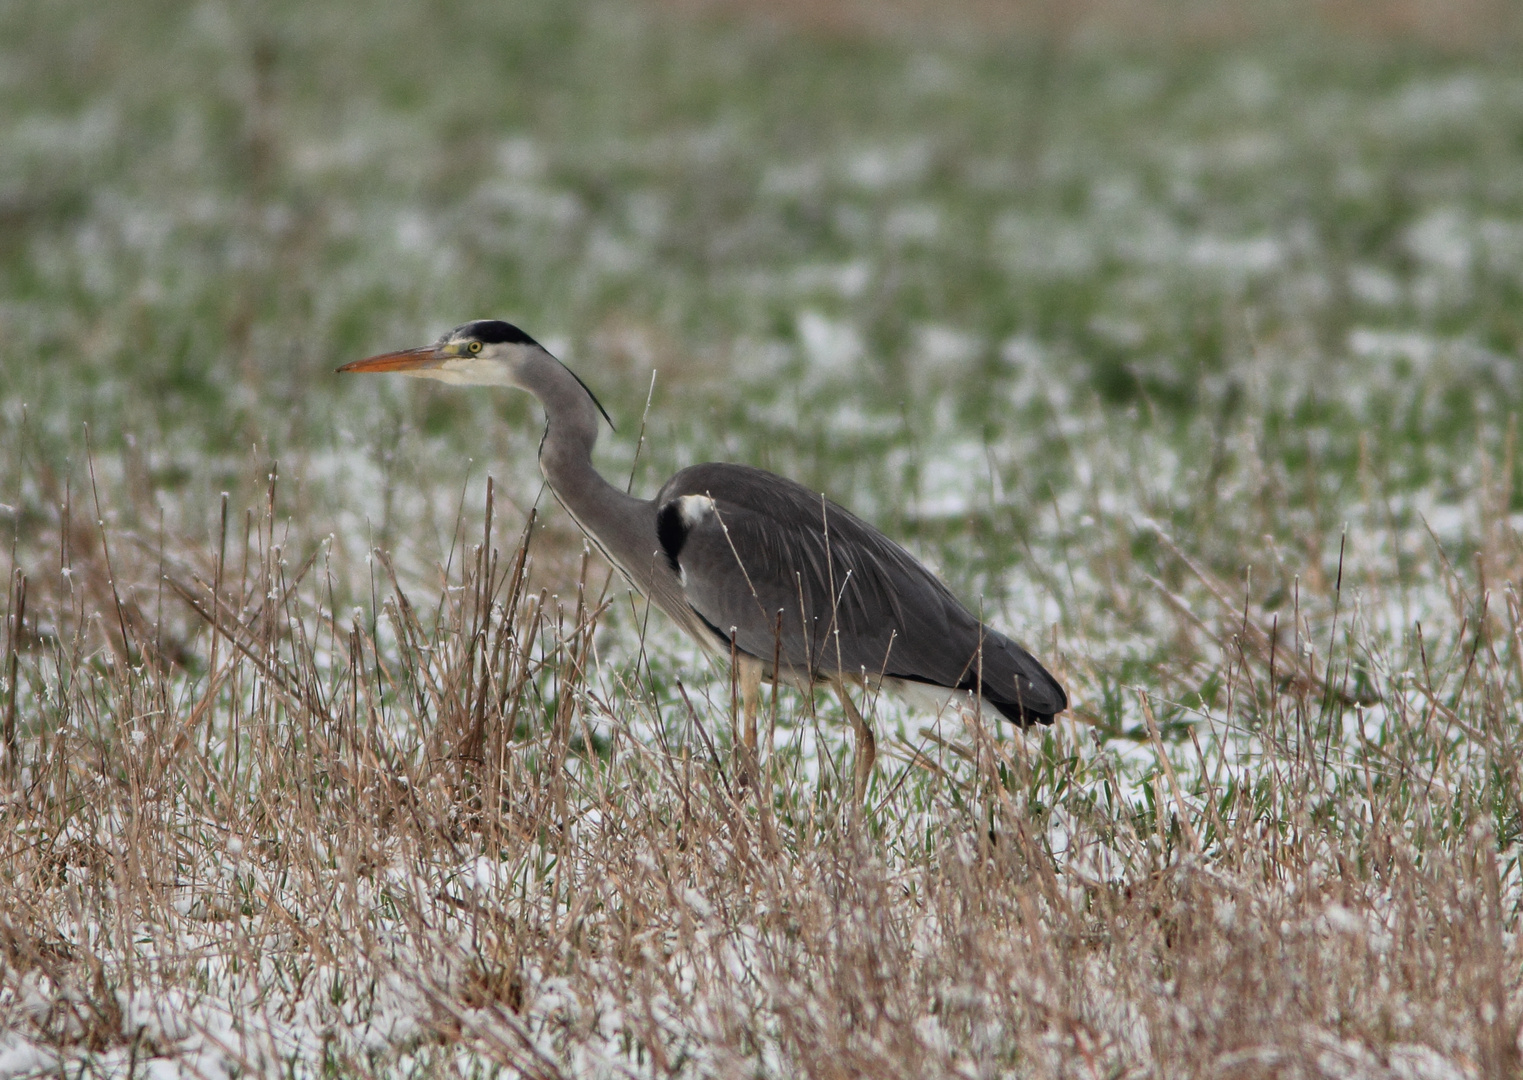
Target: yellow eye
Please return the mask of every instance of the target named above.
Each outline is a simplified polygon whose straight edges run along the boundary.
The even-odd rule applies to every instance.
[[[482,343],[479,341],[470,341],[468,348],[470,353],[477,354],[482,350]]]

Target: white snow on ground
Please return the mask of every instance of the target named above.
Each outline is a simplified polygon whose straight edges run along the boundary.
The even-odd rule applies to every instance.
[[[1421,679],[1429,649],[1462,650],[1480,616],[1452,566],[1523,520],[1492,503],[1495,462],[1468,458],[1417,490],[1347,502],[1347,576],[1336,607],[1308,576],[1335,574],[1341,537],[1257,542],[1246,524],[1265,492],[1304,484],[1261,458],[1263,416],[1330,401],[1369,431],[1443,407],[1443,389],[1466,389],[1484,418],[1490,385],[1515,386],[1518,360],[1454,329],[1452,318],[1486,274],[1514,284],[1523,269],[1523,226],[1502,207],[1468,207],[1450,184],[1422,188],[1392,241],[1411,269],[1361,256],[1338,271],[1308,224],[1214,219],[1201,211],[1203,185],[1277,169],[1296,152],[1291,133],[1251,126],[1199,139],[1164,140],[1127,164],[1058,138],[1031,163],[990,157],[965,164],[976,213],[935,187],[946,152],[934,139],[861,141],[820,156],[759,166],[754,199],[763,207],[806,204],[834,245],[715,269],[754,334],[722,376],[763,433],[811,422],[833,438],[870,444],[879,481],[850,502],[956,531],[943,554],[968,599],[1066,673],[1075,707],[1052,733],[1025,733],[885,697],[866,702],[883,744],[878,785],[901,838],[935,834],[940,820],[914,790],[930,762],[941,794],[973,789],[970,746],[1024,762],[1049,738],[1070,779],[1056,806],[1011,794],[1064,875],[1058,894],[1077,907],[1136,871],[1123,829],[1102,834],[1084,808],[1118,797],[1117,823],[1176,802],[1204,821],[1212,788],[1251,787],[1288,759],[1318,761],[1303,790],[1362,823],[1375,813],[1360,786],[1373,772],[1447,797],[1489,773],[1488,746],[1450,714],[1464,665],[1436,692]],[[330,1055],[395,1069],[473,1068],[469,1038],[541,1054],[582,1075],[668,1075],[674,1068],[631,1056],[630,1031],[656,1025],[690,1076],[782,1070],[780,1033],[758,1022],[753,1062],[720,1061],[711,1048],[734,1022],[716,985],[809,1005],[808,987],[760,966],[771,922],[725,931],[726,890],[675,880],[639,946],[670,981],[650,988],[641,1015],[607,991],[621,973],[610,966],[572,980],[564,956],[523,966],[521,985],[482,992],[477,935],[486,909],[528,935],[559,918],[552,871],[468,849],[420,860],[387,848],[345,867],[343,836],[312,838],[313,865],[292,871],[260,835],[224,836],[158,790],[143,797],[182,849],[144,917],[119,904],[126,835],[141,823],[115,805],[37,840],[66,851],[31,936],[49,946],[20,977],[0,979],[0,1076],[318,1074]],[[504,431],[496,402],[449,403],[468,430],[492,435],[464,461],[458,436],[419,427],[426,403],[396,381],[345,397],[332,444],[293,450],[279,470],[294,507],[267,521],[283,569],[318,550],[315,575],[345,598],[336,633],[309,589],[287,628],[306,635],[321,691],[335,693],[350,621],[391,661],[403,648],[378,545],[419,607],[461,602],[459,534],[478,535],[488,473],[497,480],[498,538],[515,535],[531,504],[550,511],[535,461],[538,419]],[[408,198],[328,207],[325,228],[369,253],[334,269],[314,302],[319,330],[341,322],[353,299],[416,278],[438,293],[393,317],[411,331],[449,306],[472,266],[560,245],[575,253],[574,296],[633,281],[664,289],[662,245],[685,223],[658,175],[643,175],[605,209],[559,176],[549,145],[512,133],[485,147],[488,168],[450,214]],[[7,336],[39,344],[91,317],[93,346],[109,351],[138,313],[198,300],[193,283],[214,261],[179,235],[235,234],[216,270],[266,271],[299,218],[274,203],[234,230],[246,207],[213,191],[165,204],[103,186],[86,218],[36,244],[36,287],[107,308],[105,316],[0,300]],[[670,765],[724,749],[732,690],[727,673],[660,620],[644,630],[621,598],[600,629],[577,723]],[[1138,420],[1154,403],[1098,407],[1080,337],[1116,352],[1139,383],[1174,360],[1150,356],[1179,296],[1251,298],[1201,363],[1202,418],[1227,383],[1241,383],[1246,419],[1218,434],[1206,417],[1182,435]],[[1352,704],[1314,746],[1294,724],[1215,695],[1208,684],[1240,661],[1248,625],[1279,630],[1277,661],[1320,673],[1356,666],[1381,688],[1380,700]],[[1022,314],[1019,328],[983,326],[952,297],[911,317],[900,354],[877,356],[872,311],[926,252],[954,250],[974,233]],[[169,529],[206,546],[207,490],[265,464],[263,452],[217,458],[188,427],[140,455],[102,455],[91,468],[108,493],[179,471],[193,479],[155,498]],[[422,170],[433,146],[426,121],[360,109],[333,139],[299,139],[286,149],[293,173],[315,184],[377,167]],[[1205,457],[1229,458],[1213,512],[1286,595],[1155,560],[1178,575],[1166,583],[1132,576],[1133,549],[1166,548],[1200,503]],[[1517,91],[1461,71],[1394,87],[1373,112],[1374,127],[1393,134],[1462,129]],[[7,161],[84,171],[122,141],[123,112],[111,105],[19,119],[5,128]],[[783,692],[770,750],[812,791],[849,776],[850,748],[834,702]],[[1474,1058],[1408,1042],[1371,1049],[1319,1027],[1304,1034],[1324,1075],[1441,1078],[1475,1076]],[[923,1050],[972,1075],[983,1051],[1007,1050],[1012,1017],[989,1018],[962,1049],[948,1037],[957,1010],[987,1006],[989,988],[953,981],[905,1025]],[[598,147],[600,168],[729,165],[748,132],[723,123]],[[1329,901],[1310,921],[1321,945],[1366,949],[1373,965],[1399,946],[1392,898],[1364,910]],[[1298,341],[1300,322],[1261,338],[1254,305],[1322,303],[1343,276],[1360,320],[1335,341]],[[1086,1009],[1117,1020],[1119,1053],[1145,1063],[1152,1033],[1103,955],[1088,958]],[[1208,90],[1250,121],[1294,89],[1268,67],[1228,63]],[[957,569],[960,522],[1022,523],[1027,548],[997,571]],[[165,703],[191,704],[206,686],[179,674],[115,725],[123,754],[147,752]],[[24,715],[41,714],[66,672],[120,669],[40,650],[18,695]],[[1070,288],[1091,278],[1098,298],[1075,323],[1019,307],[1040,286]],[[73,445],[78,420],[66,410],[28,412],[7,392],[4,423]],[[1025,170],[1073,186],[1064,208],[1021,209],[1010,178]],[[1210,909],[1218,929],[1243,929],[1262,919],[1245,874]],[[949,94],[967,74],[951,61],[923,58],[907,67],[916,95]],[[393,745],[421,745],[427,721],[392,700],[372,724]],[[986,376],[996,435],[971,430],[958,411],[957,390]],[[1118,105],[1156,99],[1164,79],[1120,66],[1107,76]],[[922,957],[948,948],[947,928],[910,903],[904,932]],[[619,826],[608,805],[588,804],[563,826],[574,847]],[[889,361],[905,362],[912,400],[899,412],[868,394]],[[1283,1047],[1252,1046],[1219,1063],[1221,1073],[1288,1068]],[[1513,911],[1521,893],[1517,843],[1497,852],[1499,906]],[[666,446],[677,460],[711,456],[727,434],[696,427]],[[1164,693],[1151,683],[1161,643],[1177,639],[1189,662]],[[352,956],[315,956],[308,926],[341,921]],[[216,4],[193,15],[200,34],[233,49],[239,32]],[[117,416],[125,386],[108,377],[78,390],[102,416]],[[1331,96],[1295,119],[1336,132],[1355,115]],[[920,865],[888,849],[875,867],[910,896]],[[1400,737],[1433,733],[1444,750],[1438,761],[1398,760]],[[1358,161],[1337,164],[1343,194],[1368,198],[1376,177]],[[58,502],[25,486],[0,509],[14,522]],[[251,715],[270,690],[251,677],[220,700]],[[110,959],[113,985],[60,980],[98,954]],[[1310,499],[1332,432],[1306,432]],[[203,727],[207,754],[226,753],[230,726],[216,712]],[[656,701],[628,674],[642,652],[656,659]],[[29,769],[35,797],[91,799]],[[207,139],[188,124],[172,153],[199,162]],[[667,853],[644,845],[630,863],[659,880]],[[255,410],[260,394],[241,381],[226,392],[233,410]],[[846,940],[875,917],[865,908],[845,911],[837,935]],[[1086,1056],[1054,1032],[1052,1071]],[[104,527],[131,549],[122,507],[105,507]],[[801,858],[784,879],[806,893],[819,869]],[[1421,807],[1391,830],[1406,841],[1430,826]],[[1493,620],[1510,598],[1506,567],[1490,584]],[[1438,465],[1418,443],[1391,471]],[[260,329],[252,351],[284,357],[286,345]],[[1151,738],[1148,715],[1198,736]],[[591,867],[592,896],[628,865]],[[1037,1008],[1053,990],[1038,971],[1024,990]],[[453,1023],[462,1047],[441,1052],[429,1039]],[[1314,859],[1305,876],[1338,881],[1340,867]],[[572,759],[566,777],[590,784],[596,765]],[[627,468],[628,432],[602,458]],[[1415,1021],[1398,1007],[1388,1019],[1399,1040]],[[660,366],[661,349],[628,349],[645,366]],[[71,569],[59,575],[65,596],[83,595]],[[1213,522],[1189,524],[1209,554]],[[976,844],[964,837],[956,856],[972,869]],[[1186,857],[1181,875],[1219,873]],[[73,714],[55,736],[99,719]],[[569,360],[574,339],[545,339]]]

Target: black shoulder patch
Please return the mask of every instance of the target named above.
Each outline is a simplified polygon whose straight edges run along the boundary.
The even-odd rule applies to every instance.
[[[462,333],[488,344],[508,343],[513,344],[533,345],[538,343],[516,325],[499,320],[479,320],[467,324],[460,329]]]
[[[656,522],[658,539],[669,563],[674,572],[681,573],[678,558],[688,536],[689,528],[682,515],[678,500],[671,500],[658,509]]]

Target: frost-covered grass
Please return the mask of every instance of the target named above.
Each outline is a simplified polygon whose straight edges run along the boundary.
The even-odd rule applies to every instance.
[[[1523,78],[1507,50],[1447,53],[1308,32],[1212,47],[794,30],[597,2],[364,9],[348,5],[82,5],[65,2],[0,10],[0,558],[7,588],[0,651],[0,1075],[234,1075],[1505,1076],[1519,1071],[1523,788],[1523,480],[1516,469],[1523,318]],[[1049,732],[871,701],[884,753],[864,817],[846,812],[851,747],[835,703],[783,692],[766,708],[771,750],[758,791],[735,786],[729,678],[625,592],[543,490],[533,458],[540,421],[527,399],[331,375],[336,364],[487,314],[519,321],[584,375],[618,422],[599,464],[647,493],[678,466],[713,458],[762,464],[821,488],[900,537],[988,616],[1052,663],[1074,706]]]

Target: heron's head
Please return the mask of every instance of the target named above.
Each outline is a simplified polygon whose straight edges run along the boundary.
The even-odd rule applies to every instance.
[[[432,345],[379,355],[351,362],[338,368],[338,372],[393,372],[460,385],[510,386],[526,388],[520,374],[526,364],[549,359],[549,354],[526,333],[514,325],[498,320],[477,320],[452,329]]]

